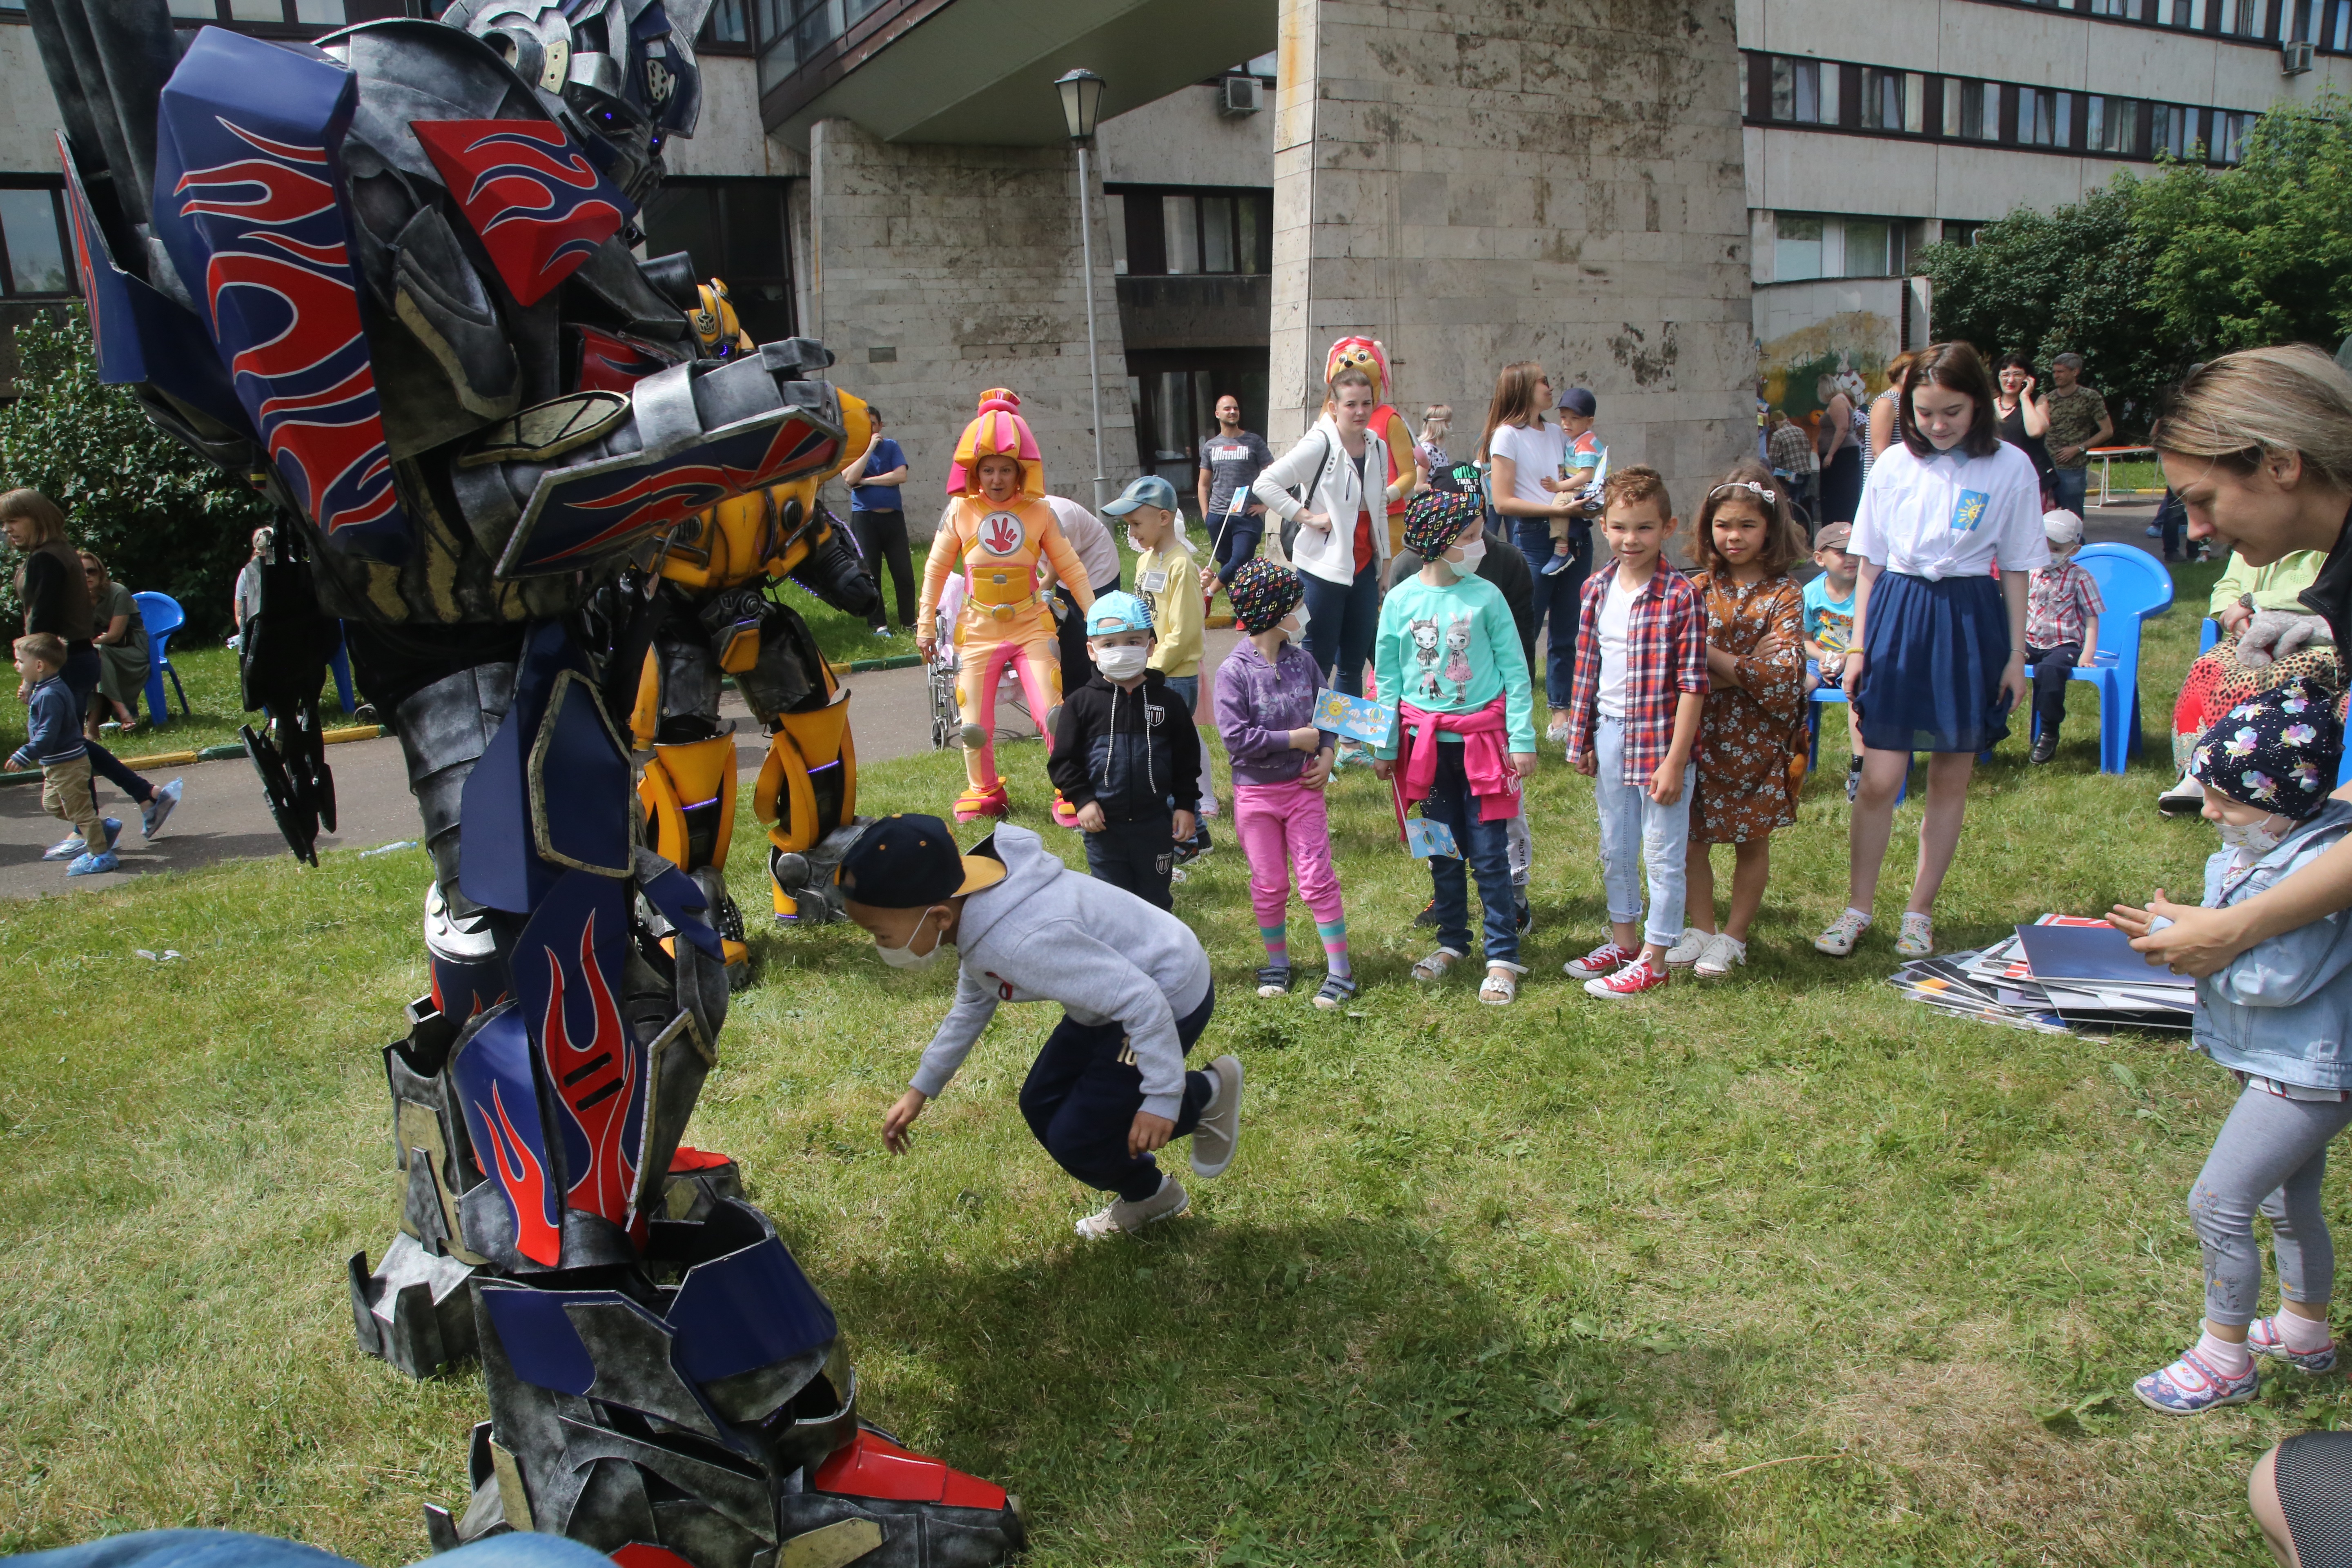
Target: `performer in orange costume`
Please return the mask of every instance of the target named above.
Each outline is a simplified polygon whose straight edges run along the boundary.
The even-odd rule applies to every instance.
[[[1058,646],[1048,600],[1036,587],[1039,562],[1047,560],[1084,612],[1093,601],[1087,573],[1045,501],[1043,463],[1034,435],[1020,415],[1018,395],[1000,387],[983,393],[978,413],[960,439],[947,485],[951,501],[929,552],[919,597],[916,633],[919,649],[927,659],[934,654],[937,606],[950,573],[964,573],[966,597],[952,635],[961,656],[958,689],[969,785],[954,804],[957,821],[1007,815],[1010,798],[993,756],[994,696],[1008,662],[1017,668],[1034,715],[1049,748],[1062,693]],[[1056,796],[1054,817],[1065,826],[1075,826],[1076,816]]]
[[[1383,344],[1366,337],[1349,337],[1336,342],[1327,356],[1326,383],[1342,368],[1360,368],[1370,377],[1379,404],[1370,418],[1369,428],[1387,444],[1388,458],[1387,515],[1391,557],[1403,551],[1402,530],[1409,498],[1424,485],[1426,477],[1418,461],[1418,448],[1412,431],[1397,409],[1390,404],[1390,375]]]

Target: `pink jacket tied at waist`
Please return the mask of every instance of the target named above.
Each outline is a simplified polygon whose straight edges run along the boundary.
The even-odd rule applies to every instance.
[[[1494,821],[1516,816],[1520,808],[1521,782],[1508,762],[1504,697],[1499,696],[1481,709],[1467,713],[1433,712],[1404,702],[1400,707],[1400,725],[1406,750],[1402,775],[1405,804],[1424,800],[1433,787],[1440,732],[1460,734],[1465,776],[1480,805],[1480,820]]]

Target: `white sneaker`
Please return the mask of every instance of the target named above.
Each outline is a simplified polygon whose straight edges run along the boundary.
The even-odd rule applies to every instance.
[[[1906,959],[1925,958],[1933,954],[1935,945],[1932,921],[1928,915],[1907,911],[1903,915],[1895,950],[1897,955]]]
[[[1747,942],[1725,933],[1717,935],[1710,940],[1703,955],[1696,961],[1694,973],[1700,979],[1719,979],[1727,975],[1735,966],[1744,964],[1747,952]]]
[[[1829,956],[1845,957],[1852,955],[1861,934],[1872,925],[1872,917],[1848,908],[1814,941],[1816,950]]]
[[[1227,1170],[1237,1150],[1240,1111],[1244,1075],[1238,1058],[1229,1054],[1215,1058],[1209,1066],[1210,1076],[1216,1080],[1216,1094],[1203,1110],[1192,1134],[1190,1154],[1191,1169],[1197,1177],[1212,1180]]]
[[[1091,1240],[1108,1239],[1121,1235],[1131,1235],[1159,1221],[1182,1215],[1189,1207],[1189,1196],[1175,1178],[1163,1173],[1160,1186],[1152,1196],[1137,1203],[1116,1200],[1105,1209],[1076,1222],[1076,1230],[1081,1237]]]
[[[2201,813],[2204,798],[2203,785],[2185,772],[2180,780],[2158,795],[2157,803],[2160,814],[2168,816],[2198,815]]]
[[[1715,939],[1715,933],[1692,926],[1685,929],[1679,940],[1665,952],[1664,960],[1668,968],[1685,968],[1698,963]]]

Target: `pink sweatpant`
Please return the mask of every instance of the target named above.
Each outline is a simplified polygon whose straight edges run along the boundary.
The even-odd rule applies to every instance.
[[[1250,889],[1255,916],[1262,929],[1284,922],[1291,872],[1295,868],[1299,895],[1319,926],[1344,919],[1341,891],[1333,867],[1324,791],[1295,782],[1277,784],[1235,784],[1234,829],[1250,867]]]

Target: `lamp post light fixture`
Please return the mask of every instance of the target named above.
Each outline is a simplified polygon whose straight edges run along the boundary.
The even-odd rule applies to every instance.
[[[1060,95],[1068,134],[1076,149],[1080,193],[1082,250],[1096,467],[1093,483],[1094,510],[1098,513],[1106,503],[1102,429],[1103,423],[1096,322],[1095,281],[1091,246],[1091,188],[1087,153],[1107,80],[1090,70],[1077,67],[1054,82]]]

